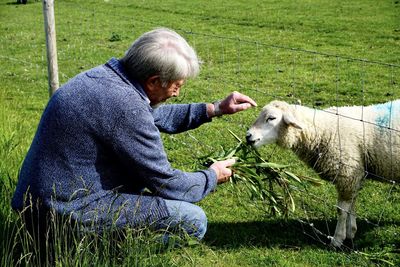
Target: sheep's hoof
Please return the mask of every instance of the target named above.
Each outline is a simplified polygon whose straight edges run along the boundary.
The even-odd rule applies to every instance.
[[[328,237],[331,241],[330,245],[330,249],[337,252],[350,252],[354,251],[354,247],[353,240],[351,239],[346,239],[341,242],[340,242],[332,237]]]
[[[350,239],[346,238],[343,242],[343,244],[341,248],[345,251],[352,252],[350,251],[354,251],[355,247],[355,245],[353,241],[353,239]]]
[[[330,244],[331,246],[332,247],[336,249],[340,249],[343,244],[343,241],[340,241],[331,236],[327,237],[331,240]]]

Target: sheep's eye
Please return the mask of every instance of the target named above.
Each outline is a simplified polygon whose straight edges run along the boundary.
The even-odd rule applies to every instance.
[[[276,119],[277,118],[270,116],[272,117],[268,117],[266,120],[266,122],[268,122]]]

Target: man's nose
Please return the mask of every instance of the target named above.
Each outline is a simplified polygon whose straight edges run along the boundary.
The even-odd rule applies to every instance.
[[[173,92],[172,97],[178,97],[180,93],[180,89],[179,88],[177,89]]]

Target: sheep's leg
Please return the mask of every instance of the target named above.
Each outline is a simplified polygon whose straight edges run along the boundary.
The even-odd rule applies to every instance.
[[[337,208],[338,214],[338,219],[334,235],[331,241],[331,245],[335,247],[340,247],[345,239],[347,235],[346,232],[347,219],[351,209],[352,203],[352,201],[344,200],[339,200],[337,205],[338,209]]]
[[[349,239],[353,239],[355,236],[357,229],[356,219],[355,206],[355,199],[353,199],[351,206],[350,212],[348,214],[347,221],[346,238]]]

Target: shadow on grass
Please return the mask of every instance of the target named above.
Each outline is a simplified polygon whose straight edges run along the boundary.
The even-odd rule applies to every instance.
[[[20,5],[23,3],[17,3],[17,1],[12,1],[14,2],[10,2],[4,3],[7,5]]]
[[[336,219],[328,220],[320,219],[311,220],[314,227],[304,224],[297,220],[292,219],[290,220],[279,220],[239,222],[218,222],[210,223],[208,231],[204,241],[208,245],[218,248],[227,249],[235,249],[243,247],[271,247],[287,249],[301,249],[309,247],[325,249],[332,249],[329,245],[330,240],[326,236],[333,235],[336,225]],[[390,240],[375,240],[369,233],[381,227],[392,226],[400,226],[400,222],[391,222],[380,221],[378,226],[373,222],[359,221],[356,237],[353,241],[349,240],[345,241],[344,246],[347,250],[360,249],[376,246],[382,243],[396,243],[398,238]]]

